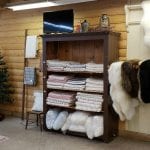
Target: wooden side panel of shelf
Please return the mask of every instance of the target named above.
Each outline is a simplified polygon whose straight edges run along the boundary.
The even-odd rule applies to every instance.
[[[107,142],[111,141],[114,137],[118,135],[118,116],[114,111],[112,107],[112,102],[111,98],[109,94],[109,88],[108,75],[108,71],[109,65],[113,62],[118,60],[118,46],[119,36],[115,36],[111,34],[108,35],[107,34],[104,40],[104,92],[105,90],[104,95],[104,134],[103,139],[106,143]]]
[[[86,63],[92,61],[96,63],[103,63],[104,65],[104,71],[103,75],[104,85],[104,94],[103,92],[104,100],[104,113],[103,111],[104,117],[104,134],[102,138],[105,142],[109,142],[112,138],[118,134],[118,117],[114,111],[112,107],[112,103],[111,99],[109,95],[108,71],[109,64],[114,61],[118,61],[118,48],[119,34],[117,33],[112,32],[108,31],[103,31],[101,32],[77,33],[67,34],[43,35],[42,34],[43,40],[43,80],[44,102],[44,112],[46,116],[46,113],[48,108],[46,104],[46,99],[49,90],[47,89],[46,82],[48,75],[50,72],[47,71],[46,61],[49,59],[55,59],[66,60],[77,61],[81,63]],[[85,76],[89,77],[89,74],[85,72]],[[46,130],[46,125],[44,120],[44,127]]]

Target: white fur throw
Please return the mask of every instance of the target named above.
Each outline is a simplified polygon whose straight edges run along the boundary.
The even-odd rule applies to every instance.
[[[123,62],[115,62],[111,64],[109,69],[108,71],[109,77],[110,89],[110,93],[113,103],[113,107],[117,114],[119,115],[120,119],[120,120],[124,121],[125,119],[130,120],[131,120],[135,113],[135,107],[138,106],[138,100],[134,98],[132,98],[126,93],[121,84],[122,79],[121,76],[121,66]]]

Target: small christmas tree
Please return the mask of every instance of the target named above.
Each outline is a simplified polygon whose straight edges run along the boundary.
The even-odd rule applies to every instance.
[[[11,94],[15,93],[14,92],[14,90],[13,90],[11,85],[9,84],[8,79],[9,75],[7,69],[7,67],[5,63],[2,55],[1,54],[0,52],[0,103],[3,104],[8,104],[13,102],[13,99]],[[0,114],[0,120],[3,120],[1,119],[5,116],[1,114]]]

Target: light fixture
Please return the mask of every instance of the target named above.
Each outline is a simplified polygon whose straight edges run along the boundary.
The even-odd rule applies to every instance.
[[[56,0],[53,2],[56,2],[56,4],[61,5],[73,4],[86,2],[95,1],[97,0]]]
[[[41,8],[46,7],[56,6],[59,5],[54,2],[48,1],[49,0],[43,1],[39,0],[41,1],[37,1],[33,0],[35,1],[26,1],[22,2],[10,3],[7,4],[6,7],[13,10],[14,11],[24,10],[31,9]]]
[[[6,4],[6,8],[12,9],[14,11],[25,10],[29,9],[33,9],[47,7],[57,6],[71,4],[80,3],[92,1],[97,1],[95,0],[42,0],[44,1],[38,0],[30,0],[28,1],[18,2],[14,3],[10,3]]]

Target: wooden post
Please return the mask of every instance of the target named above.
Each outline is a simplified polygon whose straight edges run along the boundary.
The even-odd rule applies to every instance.
[[[24,111],[25,103],[25,99],[26,95],[25,97],[26,93],[26,88],[24,82],[24,70],[23,73],[23,86],[22,99],[22,117],[21,117],[23,121],[24,119]],[[25,42],[24,47],[24,68],[22,69],[26,69],[25,68],[27,61],[25,57],[26,43],[26,39],[28,30],[26,28],[25,31],[25,40],[24,44]]]

